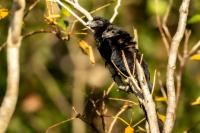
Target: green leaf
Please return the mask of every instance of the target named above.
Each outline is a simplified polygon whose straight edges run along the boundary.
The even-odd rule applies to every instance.
[[[68,21],[67,21],[62,18],[58,20],[57,23],[60,28],[64,30],[66,30],[69,24]]]
[[[192,24],[200,22],[200,14],[197,14],[193,16],[188,20],[188,24]]]

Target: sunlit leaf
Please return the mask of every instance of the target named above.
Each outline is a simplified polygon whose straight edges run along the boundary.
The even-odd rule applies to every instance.
[[[0,8],[0,20],[4,18],[8,15],[9,11],[8,13],[8,9],[4,8]]]
[[[133,129],[130,125],[126,127],[124,133],[134,133],[134,127]]]
[[[62,8],[61,11],[62,16],[66,16],[69,17],[71,15],[66,9]]]
[[[95,60],[92,48],[89,44],[88,46],[88,43],[83,40],[82,39],[79,43],[79,45],[84,54],[88,55],[91,62],[91,63],[95,63]]]
[[[194,105],[192,106],[196,105],[200,105],[200,95],[196,100],[191,103],[191,105]]]
[[[192,56],[191,59],[192,60],[200,60],[200,54],[196,54]]]
[[[167,98],[163,97],[161,97],[155,96],[155,101],[160,102],[167,102]]]
[[[164,123],[166,119],[166,116],[163,115],[159,113],[157,113],[159,119]]]
[[[193,16],[188,20],[188,24],[191,24],[200,22],[200,14],[197,14]]]

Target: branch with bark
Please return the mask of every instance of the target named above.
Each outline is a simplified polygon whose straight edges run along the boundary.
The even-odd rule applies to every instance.
[[[0,108],[0,133],[1,133],[5,132],[7,128],[11,118],[14,112],[18,97],[19,83],[20,76],[19,75],[20,71],[19,60],[19,56],[21,41],[21,32],[23,21],[24,12],[25,6],[25,0],[14,0],[13,4],[13,8],[12,13],[13,11],[13,16],[11,19],[11,21],[8,34],[7,43],[7,69],[8,73],[7,80],[7,86],[6,93],[3,100],[2,104]]]
[[[183,0],[181,5],[179,11],[180,12],[178,25],[177,30],[175,34],[172,39],[170,48],[169,53],[169,55],[167,69],[166,83],[167,87],[167,99],[168,97],[167,105],[166,122],[165,120],[163,132],[166,133],[171,133],[175,122],[175,118],[176,114],[175,115],[176,107],[176,100],[175,89],[175,85],[174,74],[176,66],[176,62],[178,54],[178,49],[181,41],[184,35],[186,26],[187,19],[189,7],[190,0]]]

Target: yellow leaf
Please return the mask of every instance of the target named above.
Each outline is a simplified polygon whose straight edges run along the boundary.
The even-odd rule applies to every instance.
[[[134,129],[129,125],[129,126],[125,128],[125,132],[123,133],[134,133]]]
[[[95,63],[95,61],[93,51],[91,46],[89,45],[88,44],[88,43],[83,40],[82,39],[79,43],[79,45],[84,54],[88,55],[91,62],[94,63]]]
[[[159,119],[164,123],[166,119],[166,116],[163,115],[159,113],[157,113]]]
[[[4,8],[0,8],[0,20],[4,18],[8,15],[8,9]]]
[[[155,101],[160,102],[167,102],[167,98],[163,97],[161,97],[155,96]]]
[[[192,60],[200,60],[200,54],[196,54],[192,56],[191,59]]]
[[[194,106],[195,105],[200,105],[200,95],[195,101],[190,104]]]

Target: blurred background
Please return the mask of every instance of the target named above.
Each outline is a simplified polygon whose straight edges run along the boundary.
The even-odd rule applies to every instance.
[[[8,128],[8,133],[38,133],[45,132],[47,128],[54,124],[70,118],[74,115],[73,106],[79,114],[92,114],[87,117],[94,117],[89,103],[90,99],[97,99],[103,96],[103,91],[108,89],[112,82],[111,77],[107,69],[96,48],[93,36],[88,30],[86,35],[73,34],[68,41],[62,41],[52,34],[47,33],[37,34],[23,39],[21,47],[20,58],[21,72],[19,93],[19,97],[15,112]],[[128,31],[129,33],[133,34],[133,27],[137,29],[139,40],[139,47],[142,52],[147,63],[148,63],[152,79],[154,74],[155,69],[160,72],[160,78],[165,88],[165,79],[167,59],[167,53],[161,38],[161,36],[157,27],[155,11],[155,4],[153,0],[123,0],[119,10],[119,14],[113,23]],[[191,104],[200,94],[200,61],[189,60],[184,71],[182,83],[182,90],[179,104],[177,112],[177,121],[174,129],[174,133],[180,133],[188,129],[192,133],[200,133],[200,106],[191,106]],[[24,35],[32,31],[43,29],[52,29],[44,20],[44,15],[46,11],[45,1],[40,1],[24,20],[22,34]],[[111,5],[94,13],[95,16],[101,16],[108,19],[112,16],[115,3],[107,0],[79,0],[81,5],[89,11],[91,11],[111,2]],[[52,129],[48,132],[57,133],[69,133],[73,132],[84,133],[92,133],[93,131],[89,126],[79,119],[75,119]],[[0,0],[0,8],[7,8],[9,11],[9,15],[0,21],[0,45],[6,41],[11,13],[12,0]],[[5,93],[7,68],[6,57],[6,49],[4,48],[0,53],[0,100],[1,102]],[[168,24],[172,36],[176,30],[181,0],[177,0],[173,2],[172,9],[169,16]],[[122,114],[122,118],[132,125],[133,125],[144,117],[140,107],[133,107]],[[186,25],[192,32],[189,42],[189,49],[200,39],[200,22]],[[79,40],[85,40],[88,44],[92,46],[96,63],[92,64],[87,56],[83,53],[79,47]],[[120,109],[124,102],[107,100],[106,103],[109,115],[115,115]],[[108,96],[112,97],[135,100],[135,96],[117,90],[117,86],[115,85]],[[188,18],[190,18],[196,14],[200,14],[200,0],[192,0]],[[161,17],[165,11],[169,2],[168,0],[158,0],[159,13]],[[123,132],[127,125],[118,120],[112,132]],[[165,113],[166,103],[157,102],[157,107],[161,114]],[[70,15],[65,18],[69,25],[65,31],[70,31],[71,24],[75,19]],[[75,28],[74,32],[82,32],[83,26],[78,23]],[[162,96],[157,82],[156,84],[155,96]],[[26,0],[28,8],[35,0]],[[108,118],[106,122],[108,126],[112,118]],[[96,119],[97,123],[101,120]],[[140,132],[136,128],[136,132]]]

